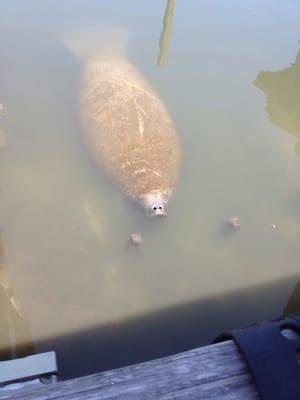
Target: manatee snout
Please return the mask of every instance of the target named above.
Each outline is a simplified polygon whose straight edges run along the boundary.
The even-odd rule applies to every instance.
[[[157,202],[153,203],[151,208],[150,215],[152,217],[167,217],[166,206],[163,202]]]
[[[167,194],[164,194],[159,192],[155,192],[153,193],[149,193],[144,196],[143,195],[141,199],[142,201],[142,205],[146,213],[146,215],[152,218],[156,218],[167,217],[167,212],[166,210],[169,197]]]

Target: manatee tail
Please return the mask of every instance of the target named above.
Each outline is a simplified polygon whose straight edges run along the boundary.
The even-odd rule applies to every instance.
[[[90,28],[82,30],[79,30],[73,33],[63,35],[62,41],[66,48],[67,48],[81,59],[88,60],[99,56],[106,55],[125,56],[127,50],[128,38],[128,32],[119,28],[108,27],[104,28]]]

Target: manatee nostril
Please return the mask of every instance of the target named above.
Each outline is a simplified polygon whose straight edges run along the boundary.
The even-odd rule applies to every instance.
[[[157,207],[160,209],[158,210],[162,210],[162,206]]]
[[[154,208],[153,206],[153,210],[156,211],[157,209],[156,205]]]

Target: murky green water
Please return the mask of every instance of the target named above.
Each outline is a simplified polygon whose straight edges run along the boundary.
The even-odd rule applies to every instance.
[[[300,82],[299,27],[300,3],[294,0],[280,1],[217,1],[176,0],[167,2],[158,1],[20,1],[8,0],[0,3],[0,102],[9,112],[0,121],[6,140],[1,137],[0,162],[0,225],[3,248],[2,263],[6,274],[2,285],[12,287],[22,308],[22,318],[12,301],[3,301],[3,314],[9,313],[12,320],[20,318],[14,329],[11,321],[0,347],[14,346],[10,333],[13,329],[18,342],[34,343],[36,351],[55,348],[58,352],[63,376],[72,376],[154,357],[206,343],[222,330],[277,316],[285,308],[299,272],[300,204]],[[141,72],[160,96],[173,118],[181,144],[182,160],[179,179],[169,209],[169,217],[162,221],[150,221],[108,181],[94,164],[84,143],[78,108],[79,84],[85,63],[64,45],[64,36],[91,28],[102,29],[107,26],[120,28],[128,33],[127,57]],[[126,242],[133,231],[142,234],[143,244],[139,248],[129,249]],[[235,232],[225,224],[233,215],[240,218],[241,228]],[[75,367],[70,359],[86,353],[84,367]],[[128,351],[128,344],[135,346],[135,350]]]

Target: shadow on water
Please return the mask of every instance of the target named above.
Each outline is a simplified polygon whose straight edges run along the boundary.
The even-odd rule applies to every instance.
[[[272,123],[279,127],[281,129],[295,136],[297,140],[295,150],[298,156],[300,156],[300,50],[296,57],[295,62],[288,67],[282,70],[274,72],[272,71],[261,71],[254,82],[255,86],[262,90],[266,96],[267,103],[265,109]]]
[[[37,343],[36,347],[38,351],[56,350],[61,378],[65,379],[120,367],[188,350],[211,342],[213,338],[223,331],[239,327],[247,326],[258,321],[277,317],[282,314],[282,307],[286,303],[294,283],[300,276],[295,277],[228,293],[222,295],[167,308],[138,317],[106,325]]]
[[[7,279],[1,264],[0,277],[0,307],[1,347],[0,355],[2,360],[50,350],[56,350],[61,379],[67,379],[124,366],[188,350],[208,343],[222,331],[249,325],[260,320],[279,316],[283,312],[277,304],[285,304],[295,280],[299,280],[299,276],[262,285],[180,305],[170,307],[135,318],[76,332],[71,335],[56,337],[33,344],[28,323],[22,311],[14,292]],[[298,281],[284,310],[285,314],[300,311],[300,281]],[[256,304],[260,304],[259,311]],[[4,256],[1,252],[1,261]]]

